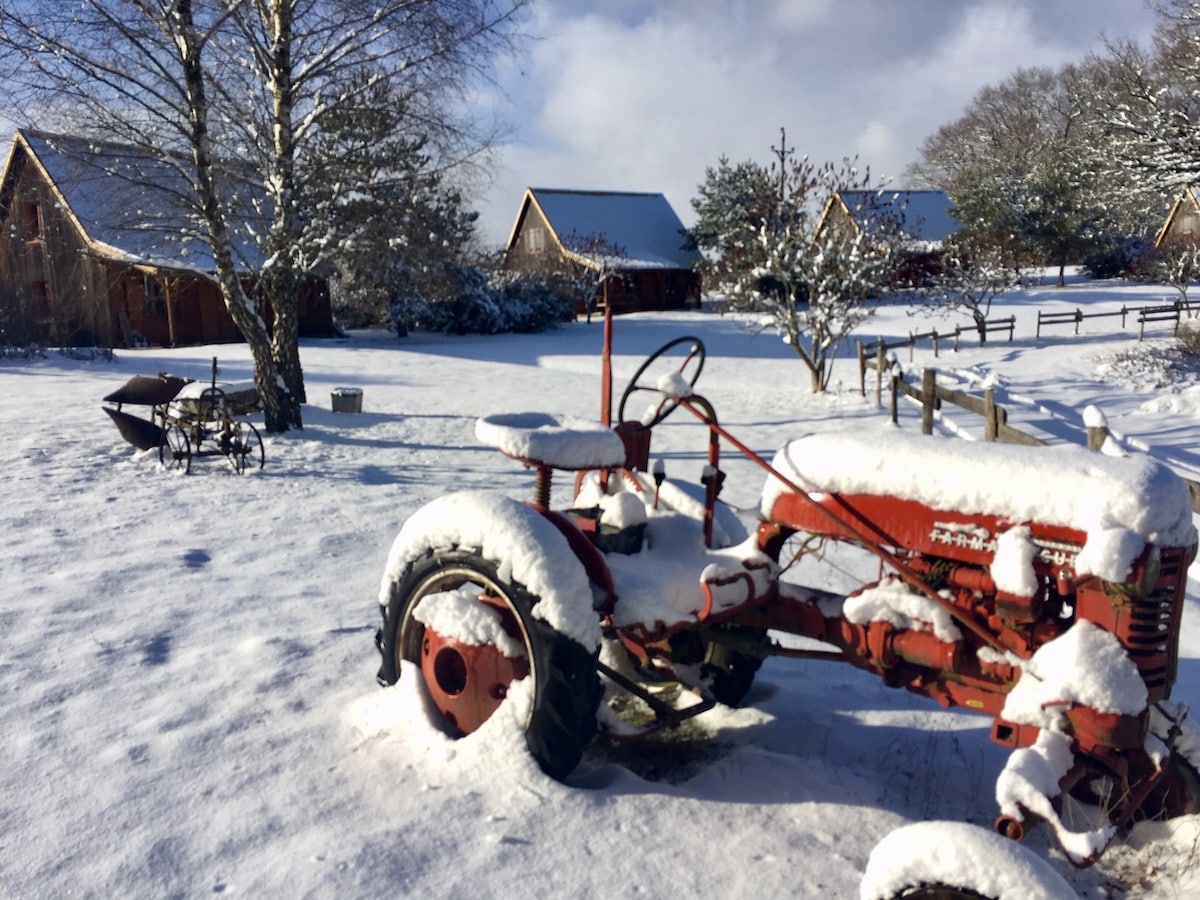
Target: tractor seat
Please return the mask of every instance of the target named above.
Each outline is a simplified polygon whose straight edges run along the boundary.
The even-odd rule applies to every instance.
[[[490,415],[476,420],[475,432],[477,439],[534,468],[548,468],[573,471],[625,466],[626,461],[626,446],[616,432],[599,424],[580,420],[562,421],[546,413],[526,412]]]

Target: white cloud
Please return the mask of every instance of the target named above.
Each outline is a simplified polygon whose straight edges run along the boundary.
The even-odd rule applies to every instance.
[[[998,82],[1019,67],[1074,62],[1100,46],[1098,34],[1144,39],[1155,21],[1149,11],[1125,0],[992,0],[877,2],[873,0],[782,0],[757,3],[734,0],[627,0],[603,7],[560,0],[545,3],[532,31],[543,36],[505,82],[514,102],[515,140],[501,153],[495,186],[482,204],[484,237],[498,243],[506,237],[525,185],[663,191],[686,223],[704,168],[721,157],[767,161],[783,126],[797,151],[821,162],[857,154],[873,174],[899,180],[926,137],[957,116],[981,87]]]

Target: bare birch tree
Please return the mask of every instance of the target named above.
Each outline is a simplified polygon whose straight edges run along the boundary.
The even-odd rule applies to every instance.
[[[355,98],[365,82],[386,84],[398,100],[394,124],[442,150],[444,165],[455,164],[485,149],[493,133],[466,113],[452,115],[451,108],[499,53],[511,49],[525,0],[89,0],[48,4],[34,0],[8,0],[0,10],[0,48],[18,62],[14,96],[23,122],[67,123],[65,130],[117,140],[156,154],[173,164],[191,188],[197,229],[210,244],[224,301],[251,348],[269,432],[300,427],[304,389],[298,339],[298,286],[307,274],[319,270],[345,236],[330,223],[346,220],[321,214],[362,187],[351,178],[338,182],[338,158],[315,158],[332,145],[320,140],[325,122]],[[257,242],[257,283],[271,305],[270,329],[241,282],[247,261],[233,230]],[[300,173],[321,173],[337,186],[316,188],[300,178]]]

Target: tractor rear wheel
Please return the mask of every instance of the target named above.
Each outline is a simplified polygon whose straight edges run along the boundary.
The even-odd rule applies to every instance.
[[[393,584],[378,641],[384,658],[379,681],[390,684],[398,678],[402,660],[421,667],[425,692],[441,718],[436,724],[453,737],[462,737],[478,729],[502,704],[512,683],[527,676],[532,679],[532,701],[523,725],[528,749],[545,773],[560,780],[573,770],[596,729],[596,710],[603,692],[597,674],[595,654],[533,615],[539,599],[520,584],[501,578],[499,564],[470,549],[431,550],[409,564]]]

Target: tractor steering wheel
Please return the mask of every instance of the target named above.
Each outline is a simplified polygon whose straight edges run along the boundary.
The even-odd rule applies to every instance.
[[[678,407],[681,397],[687,395],[681,389],[685,383],[689,391],[698,379],[706,358],[706,351],[703,343],[698,337],[684,336],[671,341],[659,348],[640,366],[622,395],[618,409],[618,423],[627,424],[625,410],[634,392],[649,392],[657,395],[657,404],[649,406],[636,422],[627,423],[637,430],[651,428],[661,422]],[[653,364],[673,349],[686,344],[687,354],[677,366],[664,366],[658,377],[641,381]]]

